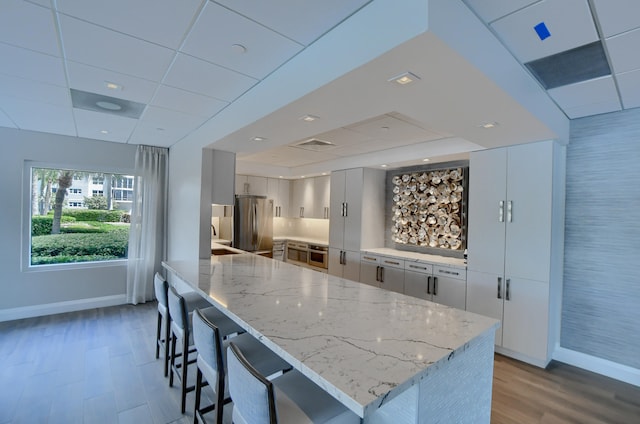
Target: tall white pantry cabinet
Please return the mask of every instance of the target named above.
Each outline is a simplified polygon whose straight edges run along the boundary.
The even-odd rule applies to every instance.
[[[374,248],[384,246],[385,171],[366,168],[357,168],[332,172],[330,179],[330,209],[328,273],[355,281],[360,281],[360,249]]]
[[[470,155],[470,172],[468,237],[467,310],[502,320],[502,325],[496,334],[496,351],[541,367],[548,364],[559,341],[561,303],[564,230],[565,176],[566,149],[552,140],[528,144],[475,152]]]

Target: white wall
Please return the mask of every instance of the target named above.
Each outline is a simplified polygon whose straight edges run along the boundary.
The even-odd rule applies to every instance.
[[[84,301],[92,300],[97,305],[124,301],[126,282],[126,266],[123,264],[91,268],[57,269],[48,268],[47,272],[23,270],[21,266],[23,246],[23,231],[28,231],[29,221],[25,222],[22,209],[30,197],[30,186],[23,183],[23,170],[25,161],[33,161],[66,167],[78,167],[88,169],[112,169],[125,173],[133,173],[136,146],[5,128],[0,128],[0,142],[2,149],[0,156],[0,194],[2,202],[0,225],[0,268],[2,272],[0,279],[0,321],[76,308]],[[65,302],[60,310],[60,302]]]

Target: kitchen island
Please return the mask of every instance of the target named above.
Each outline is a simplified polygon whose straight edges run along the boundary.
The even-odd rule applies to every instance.
[[[391,292],[251,254],[213,256],[210,260],[188,261],[167,261],[162,264],[169,272],[171,281],[178,278],[204,296],[250,333],[362,418],[364,423],[428,423],[433,422],[490,423],[494,338],[499,321],[434,303]]]

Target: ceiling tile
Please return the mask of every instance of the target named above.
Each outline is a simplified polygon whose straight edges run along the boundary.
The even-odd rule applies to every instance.
[[[202,60],[183,54],[178,54],[176,59],[165,79],[164,84],[196,93],[201,93],[205,95],[229,102],[234,100],[259,81],[252,78]]]
[[[160,130],[158,126],[148,122],[140,121],[138,125],[133,132],[128,142],[130,144],[142,144],[163,147],[169,147],[176,143],[185,135],[185,131],[165,130]]]
[[[151,99],[159,84],[151,81],[100,68],[94,67],[71,61],[67,61],[67,69],[69,77],[69,83],[71,88],[104,95],[147,104]],[[106,82],[110,82],[115,83],[121,86],[122,90],[114,90],[106,88]]]
[[[640,27],[640,3],[636,0],[591,0],[593,2],[604,37],[609,37],[630,30]]]
[[[202,117],[154,106],[148,106],[143,116],[145,122],[156,126],[156,128],[162,128],[166,131],[184,132],[185,134],[193,130],[203,123],[206,119]]]
[[[58,45],[52,10],[20,0],[3,0],[0,3],[0,42],[2,42],[61,57],[60,50]]]
[[[79,109],[73,109],[78,136],[88,138],[114,142],[126,143],[139,120],[123,117]],[[108,130],[107,134],[101,133]]]
[[[57,105],[39,102],[21,100],[9,97],[0,97],[0,107],[18,127],[21,129],[73,136],[76,136],[76,132],[72,114],[71,108],[64,108]]]
[[[640,45],[640,29],[636,29],[636,30],[606,39],[605,44],[608,50],[614,73],[621,73],[630,71],[640,69],[640,56],[637,52]]]
[[[521,62],[526,62],[544,57],[593,42],[599,39],[587,0],[569,0],[553,1],[547,0],[535,4],[494,22],[491,25],[502,40]],[[551,35],[542,41],[533,28],[542,22],[544,22]]]
[[[621,107],[613,77],[609,76],[548,90],[549,94],[558,104],[562,108],[569,118],[573,119],[585,116],[604,113],[621,110]]]
[[[89,65],[143,78],[158,82],[163,77],[173,58],[174,54],[173,50],[163,47],[112,31],[60,14],[60,24],[67,59]],[[101,45],[105,48],[95,48]]]
[[[58,11],[102,26],[174,49],[178,48],[191,24],[203,1],[199,0],[138,0],[134,1],[126,0],[94,1],[80,0],[57,0]]]
[[[257,23],[212,2],[208,2],[181,50],[186,53],[255,78],[262,79],[279,66],[297,53],[302,50],[303,46]],[[243,46],[247,51],[241,51]]]
[[[167,86],[161,85],[153,99],[151,105],[159,106],[164,108],[182,112],[193,115],[210,118],[230,103],[213,98],[197,94]]]
[[[1,109],[0,110],[0,127],[3,127],[16,128],[16,127],[7,114]]]
[[[540,0],[512,0],[508,1],[500,0],[464,0],[481,18],[485,22],[490,23],[495,20],[518,10],[536,2]]]
[[[272,0],[268,2],[251,0],[217,0],[216,2],[233,10],[304,45],[308,45],[329,30],[335,25],[355,12],[364,5],[370,2],[370,0],[325,0],[321,1],[307,0]]]
[[[640,107],[640,70],[633,71],[616,75],[617,82],[620,89],[623,105],[625,109],[637,107]]]
[[[67,88],[55,85],[42,83],[17,77],[0,74],[0,96],[13,98],[30,101],[39,101],[45,103],[69,107],[71,105],[69,92]]]
[[[66,86],[66,81],[62,59],[57,57],[37,52],[0,43],[0,56],[2,60],[0,63],[0,73],[14,76],[18,76],[27,79],[62,86]]]

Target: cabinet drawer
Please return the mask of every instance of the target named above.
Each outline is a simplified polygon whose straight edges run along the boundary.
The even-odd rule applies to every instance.
[[[433,265],[431,264],[417,262],[405,261],[405,265],[404,269],[407,271],[411,271],[420,273],[431,274],[433,273]]]
[[[400,259],[384,257],[378,259],[380,259],[380,266],[391,268],[393,268],[404,269],[405,263],[405,261]]]
[[[466,270],[462,270],[460,269],[441,266],[434,266],[433,271],[433,275],[436,276],[452,278],[453,279],[466,280]]]
[[[374,264],[378,265],[380,262],[381,258],[377,256],[368,254],[361,254],[361,262],[369,263],[370,264]]]

